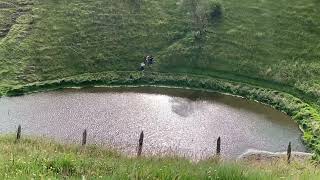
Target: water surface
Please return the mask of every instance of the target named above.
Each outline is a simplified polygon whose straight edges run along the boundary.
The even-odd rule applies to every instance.
[[[214,93],[176,89],[136,88],[94,88],[96,89],[68,90],[33,94],[19,97],[6,97],[0,99],[0,133],[14,133],[18,125],[22,125],[23,134],[48,137],[66,143],[80,143],[83,130],[88,129],[88,143],[114,147],[125,153],[134,154],[140,133],[143,129],[145,136],[145,143],[144,150],[145,154],[173,153],[197,159],[210,157],[215,152],[217,139],[220,135],[222,142],[222,155],[227,158],[234,158],[249,149],[255,149],[271,151],[285,151],[289,141],[293,143],[293,150],[306,151],[300,139],[301,133],[297,125],[288,116],[262,104],[235,97]]]

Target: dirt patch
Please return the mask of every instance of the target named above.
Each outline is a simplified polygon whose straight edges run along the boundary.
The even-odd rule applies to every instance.
[[[10,3],[4,2],[0,2],[0,9],[13,8],[15,8],[15,5]]]
[[[15,24],[20,23],[17,21],[21,16],[25,15],[29,14],[29,13],[32,9],[32,7],[30,5],[34,4],[29,2],[28,2],[16,5],[14,4],[8,3],[2,2],[4,3],[0,3],[0,9],[11,8],[15,9],[15,11],[9,15],[8,16],[10,20],[1,26],[0,27],[0,38],[2,38],[6,37],[12,28]]]

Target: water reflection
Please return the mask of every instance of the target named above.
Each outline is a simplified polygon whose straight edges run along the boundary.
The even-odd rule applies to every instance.
[[[172,109],[173,112],[182,117],[188,117],[194,113],[195,109],[195,105],[191,100],[179,98],[171,98],[170,101]]]

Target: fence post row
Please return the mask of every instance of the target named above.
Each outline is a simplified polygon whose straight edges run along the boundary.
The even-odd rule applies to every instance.
[[[291,161],[291,154],[292,150],[291,143],[290,141],[288,146],[287,153],[287,161],[289,165]]]
[[[21,125],[19,125],[17,130],[16,141],[19,141],[21,138]]]
[[[138,149],[137,156],[140,157],[142,153],[144,138],[144,132],[142,131],[140,135]],[[292,151],[292,146],[290,141],[287,150],[287,162],[289,165],[291,161]],[[216,155],[218,157],[220,157],[221,153],[221,138],[220,136],[217,140]],[[82,146],[86,145],[87,143],[87,130],[85,129],[82,136]],[[17,130],[16,141],[16,142],[20,140],[21,138],[21,125],[19,125]]]
[[[87,130],[85,129],[82,136],[82,146],[86,145],[87,141]]]
[[[216,156],[218,156],[218,158],[221,154],[221,138],[220,136],[217,140],[217,145],[216,152]]]
[[[139,142],[138,150],[137,155],[139,158],[141,156],[142,152],[143,144],[144,136],[144,132],[142,131],[140,135]]]

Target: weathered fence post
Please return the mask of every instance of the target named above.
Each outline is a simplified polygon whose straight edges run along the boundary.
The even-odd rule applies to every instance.
[[[17,130],[16,141],[16,142],[20,140],[21,138],[21,125],[19,125]]]
[[[85,129],[82,136],[82,146],[86,145],[87,141],[87,130]]]
[[[216,154],[217,157],[220,157],[221,153],[221,137],[220,137],[217,139],[217,143]]]
[[[291,161],[291,154],[292,150],[291,143],[290,141],[288,146],[287,153],[287,161],[289,165]]]
[[[140,157],[142,153],[143,144],[144,136],[144,132],[142,131],[140,135],[138,149],[137,156]]]

